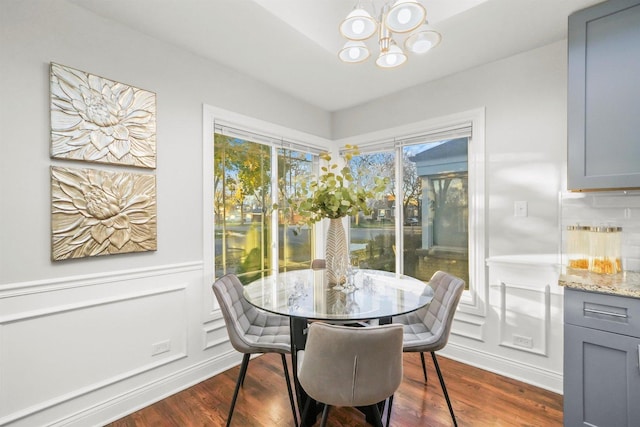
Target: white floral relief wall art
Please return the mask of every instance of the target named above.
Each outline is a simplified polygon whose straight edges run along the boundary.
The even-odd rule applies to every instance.
[[[51,158],[67,159],[150,168],[156,168],[156,97],[155,93],[140,89],[55,63],[51,63],[50,72],[51,148]]]
[[[156,183],[155,176],[150,174],[137,174],[125,172],[111,172],[92,169],[79,169],[51,166],[52,218],[52,260],[60,260],[123,253],[153,251],[157,250]]]

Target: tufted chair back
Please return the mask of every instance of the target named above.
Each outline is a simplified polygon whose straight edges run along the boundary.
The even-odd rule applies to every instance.
[[[402,325],[386,325],[361,328],[315,322],[310,325],[306,346],[299,369],[299,381],[306,392],[316,400],[332,406],[369,406],[384,400],[395,393],[402,380]]]
[[[429,346],[427,351],[436,351],[444,348],[448,341],[455,311],[465,287],[464,280],[442,271],[436,271],[429,282],[429,286],[433,289],[433,299],[427,306],[410,315],[421,319],[421,322],[410,326],[412,330],[411,338],[405,340],[405,351],[411,351],[412,346],[419,347]],[[420,351],[417,347],[414,351]]]
[[[283,353],[290,353],[290,342],[289,321],[288,317],[266,313],[249,304],[243,296],[243,285],[235,275],[227,274],[216,281],[213,285],[213,290],[221,309],[232,346],[241,353],[266,353],[270,352]]]

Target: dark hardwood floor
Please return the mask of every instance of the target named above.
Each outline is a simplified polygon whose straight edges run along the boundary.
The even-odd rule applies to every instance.
[[[438,357],[454,408],[459,426],[530,426],[541,427],[562,426],[562,396],[554,393],[448,359]],[[236,367],[110,424],[109,427],[174,426],[224,426],[239,369]],[[239,394],[231,426],[294,426],[279,355],[269,354],[253,359],[249,365],[244,385]],[[429,382],[425,385],[418,354],[404,354],[404,379],[394,398],[391,426],[426,426],[433,427],[453,425],[431,358],[426,355]],[[334,408],[330,414],[328,426],[367,426],[361,413],[351,408]]]

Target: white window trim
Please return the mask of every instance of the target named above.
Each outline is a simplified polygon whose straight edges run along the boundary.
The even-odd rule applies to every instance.
[[[469,249],[470,289],[464,293],[458,307],[459,311],[480,316],[486,316],[488,293],[485,262],[486,244],[485,213],[486,207],[485,178],[485,109],[481,108],[342,139],[333,141],[216,107],[203,104],[203,257],[204,263],[203,286],[209,298],[203,298],[203,308],[210,321],[216,317],[217,305],[210,290],[215,274],[213,262],[214,248],[213,187],[212,180],[205,178],[213,176],[213,144],[214,124],[216,120],[234,124],[239,128],[269,135],[275,135],[295,141],[303,141],[312,147],[325,148],[338,154],[338,148],[348,144],[364,146],[376,141],[392,140],[399,135],[412,135],[444,128],[465,122],[471,122],[473,129],[468,156],[469,178],[469,238],[471,243]],[[316,235],[314,251],[317,255],[324,253],[324,242],[322,238],[322,223],[318,223],[314,231]],[[275,214],[272,220],[277,221]],[[396,259],[398,266],[401,260]]]
[[[470,289],[464,292],[458,307],[459,311],[480,316],[486,316],[488,293],[485,262],[486,244],[485,214],[486,206],[485,179],[485,108],[480,108],[463,112],[391,128],[334,141],[338,147],[343,147],[348,144],[364,147],[374,145],[379,146],[379,141],[389,141],[389,149],[393,150],[393,141],[398,137],[426,133],[440,129],[446,129],[461,123],[472,122],[472,135],[470,139],[468,157],[469,191],[469,267]],[[396,265],[401,265],[401,251],[397,251],[396,258]],[[399,227],[399,216],[396,214],[396,227]],[[396,180],[396,186],[401,187],[399,180]],[[401,189],[396,188],[396,194],[400,194]],[[397,246],[402,243],[396,242]]]

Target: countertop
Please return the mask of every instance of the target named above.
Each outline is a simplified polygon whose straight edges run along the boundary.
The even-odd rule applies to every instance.
[[[634,271],[624,271],[620,273],[610,275],[594,273],[588,271],[568,268],[563,268],[558,281],[558,284],[565,287],[575,289],[629,297],[640,298],[640,272]]]

